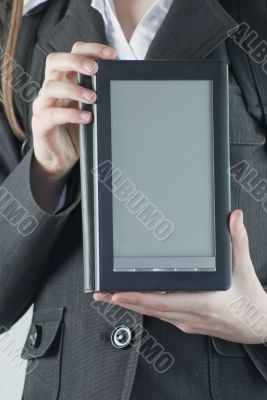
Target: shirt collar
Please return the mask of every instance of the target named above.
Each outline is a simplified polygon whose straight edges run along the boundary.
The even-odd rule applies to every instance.
[[[140,59],[144,58],[146,51],[154,37],[174,0],[156,0],[147,11],[139,22],[129,42],[126,40],[120,24],[117,17],[113,0],[92,0],[91,5],[94,8],[102,15],[105,25],[107,37],[110,45],[116,48],[120,57],[128,59]]]

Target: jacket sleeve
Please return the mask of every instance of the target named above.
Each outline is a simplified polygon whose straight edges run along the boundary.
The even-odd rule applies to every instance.
[[[76,167],[76,178],[68,182],[69,192],[73,194],[67,197],[67,202],[64,209],[54,215],[48,214],[39,207],[33,197],[30,186],[30,168],[33,150],[29,150],[21,161],[20,150],[21,143],[15,139],[0,107],[0,328],[0,332],[10,328],[24,313],[31,304],[34,293],[45,271],[46,262],[67,221],[68,217],[80,201],[79,189],[74,190],[77,174]]]

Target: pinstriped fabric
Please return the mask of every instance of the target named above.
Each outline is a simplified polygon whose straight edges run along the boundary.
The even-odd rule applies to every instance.
[[[97,309],[91,297],[83,293],[83,273],[81,215],[79,199],[56,216],[50,216],[42,212],[34,201],[29,184],[30,152],[21,163],[16,157],[18,144],[11,141],[8,145],[15,161],[11,163],[4,150],[0,147],[0,161],[6,168],[0,171],[1,181],[38,220],[40,229],[30,239],[19,237],[12,227],[2,220],[0,226],[0,271],[5,283],[0,292],[0,321],[10,326],[20,316],[31,303],[35,304],[34,314],[38,319],[46,339],[40,352],[35,352],[39,366],[34,373],[28,375],[23,400],[36,400],[36,392],[39,400],[111,400],[159,400],[163,398],[175,400],[224,399],[260,400],[267,397],[266,382],[243,350],[242,346],[215,341],[211,343],[209,338],[183,334],[170,325],[147,317],[143,324],[175,358],[174,368],[166,375],[156,374],[152,367],[142,359],[134,347],[123,350],[116,349],[111,345],[110,336],[114,326],[124,323],[134,329],[142,322],[140,316],[133,313],[126,313],[121,309],[108,310],[101,304]],[[175,0],[165,20],[148,51],[147,59],[160,58],[203,57],[209,53],[225,38],[227,29],[235,24],[215,0],[199,1],[199,8],[195,8],[195,2],[186,0]],[[47,25],[42,27],[42,33],[39,37],[33,62],[37,70],[39,65],[43,65],[46,51],[69,51],[74,41],[81,40],[106,42],[104,26],[99,13],[90,8],[90,0],[71,0],[65,14],[53,18],[53,10],[58,2],[50,2],[47,18]],[[252,249],[253,258],[260,278],[266,284],[265,263],[266,258],[264,236],[265,224],[262,212],[243,194],[239,199],[244,207],[250,233],[255,234]],[[238,131],[240,144],[232,144],[232,162],[249,155],[265,177],[263,145],[258,144],[250,147],[244,142],[248,135],[253,137],[255,132],[251,132],[253,121],[249,119],[244,129]],[[234,87],[233,100],[236,109],[232,111],[241,118],[247,111]],[[3,131],[10,137],[10,132],[0,113],[0,123]],[[63,321],[54,321],[62,317],[52,310],[63,308],[65,312]],[[237,190],[232,191],[235,204]],[[25,51],[24,43],[20,43],[21,51]],[[15,242],[17,253],[13,252]],[[78,176],[73,185],[78,183]]]

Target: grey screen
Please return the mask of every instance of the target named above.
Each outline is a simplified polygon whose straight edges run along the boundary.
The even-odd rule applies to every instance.
[[[127,269],[134,265],[149,269],[153,264],[154,269],[170,267],[169,259],[173,261],[172,268],[183,269],[178,260],[183,260],[184,268],[195,270],[202,265],[193,260],[203,260],[202,267],[215,267],[214,200],[214,189],[212,81],[190,80],[155,81],[151,80],[130,81],[124,80],[110,82],[111,96],[111,130],[113,181],[113,237],[114,255],[118,269]],[[140,263],[134,263],[134,259],[144,261]]]

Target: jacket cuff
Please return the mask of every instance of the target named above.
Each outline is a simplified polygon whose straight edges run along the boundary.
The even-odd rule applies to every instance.
[[[64,210],[56,215],[48,213],[39,206],[34,198],[31,188],[30,181],[30,171],[33,154],[33,149],[30,149],[23,159],[18,165],[0,186],[0,213],[3,217],[8,212],[4,209],[8,208],[8,203],[15,203],[19,206],[24,208],[24,217],[28,214],[36,218],[38,222],[47,221],[52,221],[56,222],[68,216],[69,213],[76,207],[80,200],[80,196],[76,189],[75,196],[74,193],[74,182],[72,182],[71,186],[73,201],[69,198]]]

